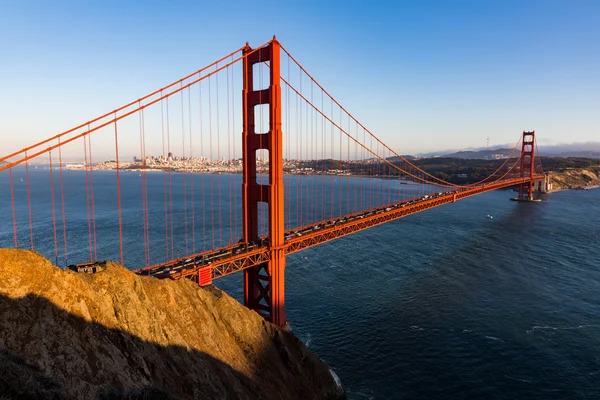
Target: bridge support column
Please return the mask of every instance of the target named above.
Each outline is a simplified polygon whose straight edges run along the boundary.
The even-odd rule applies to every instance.
[[[254,51],[247,45],[243,53],[249,55],[243,59],[243,175],[243,241],[248,242],[257,242],[265,239],[259,237],[258,226],[258,202],[268,203],[268,242],[264,242],[270,247],[270,261],[244,271],[244,304],[278,326],[285,327],[287,322],[284,306],[285,295],[284,284],[285,260],[284,233],[284,202],[281,117],[280,48],[278,41],[274,38],[268,46]],[[268,185],[257,184],[256,159],[256,152],[261,149],[269,151],[269,180]],[[267,63],[270,73],[269,88],[254,89],[253,65]],[[255,132],[255,107],[260,105],[269,105],[269,132]]]
[[[522,201],[533,201],[534,180],[533,180],[535,172],[534,163],[535,131],[527,132],[523,131],[520,171],[521,177],[530,179],[529,181],[520,185],[518,198],[515,200]]]

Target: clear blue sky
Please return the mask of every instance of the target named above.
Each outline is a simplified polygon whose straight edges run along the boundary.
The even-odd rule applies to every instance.
[[[48,1],[2,1],[0,5],[0,155],[69,128],[134,99],[195,70],[249,41],[251,45],[262,44],[274,35],[338,99],[368,127],[400,153],[483,146],[488,135],[492,144],[514,143],[522,130],[536,129],[540,144],[600,141],[600,1],[563,0],[519,1],[252,1]]]

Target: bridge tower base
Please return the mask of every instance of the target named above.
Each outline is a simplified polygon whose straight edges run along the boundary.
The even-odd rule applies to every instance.
[[[262,315],[267,320],[281,327],[288,326],[284,307],[285,281],[284,276],[286,263],[284,241],[284,207],[283,162],[281,120],[280,45],[275,36],[269,45],[253,51],[247,44],[243,51],[246,56],[243,61],[243,186],[242,194],[243,213],[243,240],[247,243],[261,241],[269,246],[269,261],[260,265],[246,269],[244,273],[244,305]],[[256,160],[258,150],[267,150],[269,154],[269,181],[267,185],[257,183]],[[269,105],[269,132],[255,132],[255,106]],[[270,78],[268,88],[255,89],[253,70],[255,64],[268,65]],[[260,238],[258,228],[258,202],[266,203],[268,207],[268,239]]]

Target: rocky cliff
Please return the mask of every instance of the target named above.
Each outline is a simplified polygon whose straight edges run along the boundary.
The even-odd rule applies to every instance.
[[[580,189],[591,186],[600,185],[600,166],[596,167],[569,169],[562,172],[550,173],[551,181],[553,185],[553,190]]]
[[[59,269],[37,253],[24,250],[0,249],[0,394],[0,398],[82,398],[265,399],[325,399],[344,398],[343,390],[327,366],[293,335],[270,324],[217,288],[201,288],[187,280],[158,280],[138,276],[118,264],[108,262],[106,270],[91,275]]]

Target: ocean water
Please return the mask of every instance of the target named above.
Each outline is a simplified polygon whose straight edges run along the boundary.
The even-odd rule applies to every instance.
[[[450,398],[515,399],[600,399],[600,190],[560,192],[545,196],[543,203],[525,204],[507,201],[511,191],[496,191],[422,213],[289,257],[287,279],[288,316],[296,333],[338,373],[351,399],[446,399]]]
[[[507,201],[514,194],[507,190],[494,191],[401,219],[288,257],[286,273],[286,311],[294,333],[337,372],[351,399],[600,399],[600,189],[584,191],[566,191],[544,195],[542,203],[528,204]],[[88,256],[88,244],[84,173],[73,171],[64,174],[70,260]],[[99,258],[117,258],[114,210],[115,194],[112,186],[113,174],[94,173]],[[54,260],[51,214],[47,213],[50,202],[47,172],[30,171],[35,248]],[[137,224],[140,217],[139,175],[124,174],[124,230],[126,234],[126,264],[137,267],[143,260],[143,233]],[[148,174],[153,250],[156,257],[167,256],[164,235],[163,174]],[[13,235],[7,174],[0,176],[0,247],[13,247]],[[18,222],[28,221],[22,170],[14,170]],[[243,279],[239,274],[217,280],[215,284],[240,299]],[[207,185],[219,185],[234,198],[240,193],[227,189],[239,184],[236,178],[205,176]],[[194,199],[198,215],[210,220],[213,209],[228,209],[214,198],[204,209],[199,198]],[[28,223],[19,229],[19,246],[29,246]],[[212,244],[213,236],[195,238],[196,251]],[[225,237],[237,227],[235,218],[221,222]],[[178,251],[184,248],[180,225],[175,227]],[[353,185],[373,185],[373,179],[352,178]],[[174,215],[183,216],[183,202],[174,201]],[[60,251],[59,264],[65,264]]]

